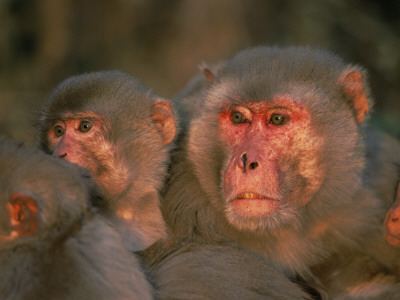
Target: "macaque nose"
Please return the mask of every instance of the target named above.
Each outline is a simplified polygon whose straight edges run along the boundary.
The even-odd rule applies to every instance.
[[[67,153],[57,154],[58,153],[53,153],[53,156],[56,157],[61,158],[65,158],[67,155]]]
[[[252,170],[258,167],[259,163],[255,161],[248,164],[248,160],[247,155],[245,152],[241,157],[239,163],[239,167],[242,168],[244,173],[246,172],[248,166],[248,169]]]

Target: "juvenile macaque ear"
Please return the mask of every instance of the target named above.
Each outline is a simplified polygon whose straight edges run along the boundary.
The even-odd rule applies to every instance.
[[[37,233],[39,226],[38,206],[36,200],[32,196],[22,193],[18,192],[11,195],[9,203],[7,205],[10,215],[10,223],[12,227],[12,230],[16,232],[20,236],[31,236]]]
[[[362,74],[357,71],[347,71],[339,78],[338,83],[342,86],[345,93],[353,99],[353,106],[355,114],[356,119],[358,123],[362,123],[365,119],[365,115],[369,113],[369,106],[362,78]]]
[[[151,117],[159,129],[163,137],[163,145],[169,144],[174,138],[176,133],[176,129],[175,120],[172,110],[171,105],[168,101],[160,100],[156,100],[158,101],[153,102],[151,108]]]

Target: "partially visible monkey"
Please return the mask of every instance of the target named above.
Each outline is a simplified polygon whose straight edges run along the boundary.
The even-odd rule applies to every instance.
[[[177,103],[192,103],[181,111],[189,112],[191,118],[179,152],[174,156],[168,190],[161,209],[175,239],[194,241],[208,241],[223,240],[262,254],[289,277],[298,276],[320,285],[319,276],[324,277],[324,266],[329,257],[350,253],[351,257],[364,256],[376,266],[375,272],[394,279],[386,282],[395,295],[398,288],[398,250],[385,242],[383,231],[384,216],[390,207],[398,175],[396,170],[400,160],[400,146],[398,141],[387,139],[378,133],[370,132],[363,123],[372,104],[362,68],[344,63],[341,59],[327,52],[304,47],[258,47],[241,52],[215,69],[203,67],[204,79],[192,82],[193,94],[189,91],[183,92],[184,99],[177,99]],[[353,272],[352,277],[364,279],[363,268]],[[378,284],[374,287],[376,294],[388,292]],[[322,287],[329,291],[334,282],[327,280]],[[336,294],[345,293],[348,287],[345,283]]]
[[[169,151],[176,132],[175,118],[169,102],[155,95],[135,79],[127,74],[117,71],[106,71],[86,74],[69,78],[56,87],[42,108],[38,124],[40,146],[47,152],[88,169],[105,195],[106,201],[103,211],[116,225],[126,239],[129,249],[135,251],[144,249],[158,239],[165,237],[166,229],[159,207],[159,191],[163,186],[169,159]]]
[[[283,275],[272,267],[268,260],[252,252],[228,245],[191,243],[171,246],[165,244],[160,246],[156,244],[145,250],[152,260],[145,262],[148,266],[149,278],[155,285],[157,299],[227,299],[269,299],[273,300],[284,299],[311,299],[311,297],[296,284],[290,281]],[[150,255],[149,251],[157,251]]]
[[[125,248],[121,236],[105,219],[94,212],[90,202],[92,184],[89,177],[76,166],[54,158],[36,149],[29,148],[20,143],[0,137],[0,295],[0,299],[26,300],[55,299],[59,300],[82,299],[152,299],[152,288],[145,277],[135,256]]]
[[[386,230],[385,235],[387,241],[392,245],[399,248],[400,246],[400,181],[397,186],[395,200],[392,206],[392,207],[387,214],[385,221],[385,226]]]

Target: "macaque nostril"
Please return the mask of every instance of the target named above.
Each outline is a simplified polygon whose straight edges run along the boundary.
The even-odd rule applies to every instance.
[[[249,169],[254,169],[258,167],[258,162],[253,162],[249,164]]]
[[[244,166],[248,165],[247,164],[247,155],[248,154],[244,153],[241,158],[241,162],[242,161]]]
[[[65,158],[67,155],[67,153],[62,153],[64,154],[61,154],[57,157],[61,158]]]
[[[242,168],[244,173],[246,172],[247,162],[247,156],[245,152],[241,157],[240,160],[239,164],[240,168]]]
[[[242,169],[243,167],[243,172],[245,173],[246,171],[247,166],[249,170],[250,170],[254,169],[258,167],[258,162],[253,162],[247,165],[248,158],[246,153],[244,153],[241,157],[240,159],[241,163],[239,164]]]

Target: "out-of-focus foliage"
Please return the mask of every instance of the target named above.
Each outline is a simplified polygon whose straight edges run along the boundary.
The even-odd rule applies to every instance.
[[[1,0],[0,5],[0,133],[31,142],[33,112],[55,85],[69,76],[85,72],[107,69],[122,69],[139,78],[161,96],[170,97],[180,90],[197,71],[197,67],[201,62],[215,63],[244,48],[261,44],[296,45],[311,45],[331,50],[349,61],[363,65],[368,70],[373,95],[376,100],[374,123],[400,138],[400,2],[395,0],[364,1],[360,0],[312,0],[306,1],[270,0],[51,0]]]

